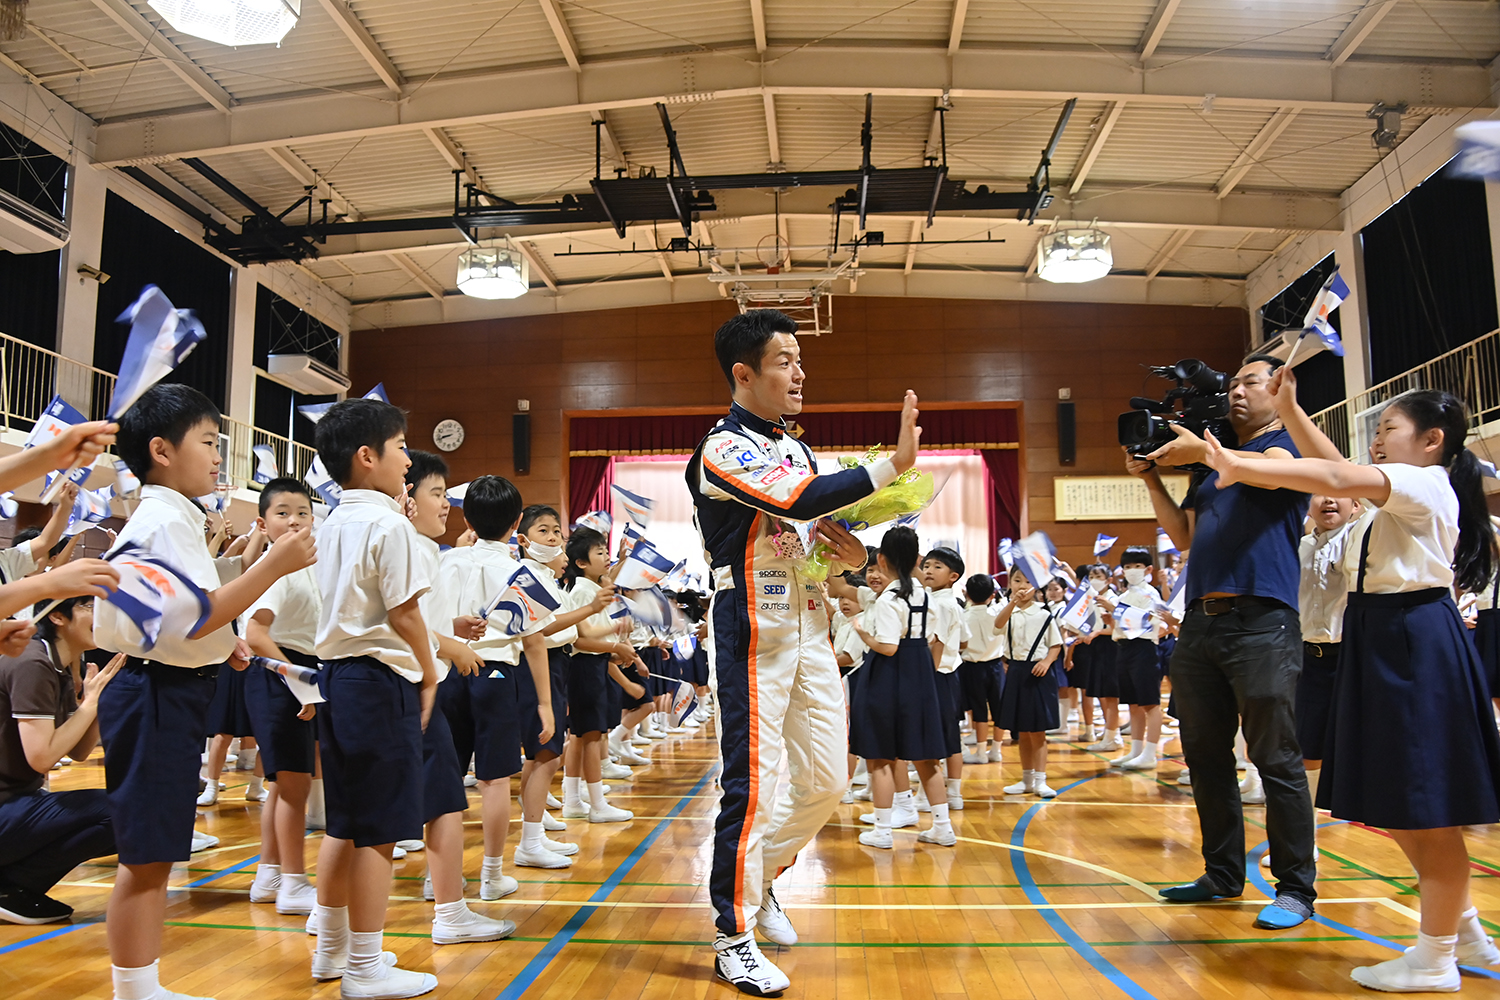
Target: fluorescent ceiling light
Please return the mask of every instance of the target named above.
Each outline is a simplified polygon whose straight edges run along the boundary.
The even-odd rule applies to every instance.
[[[1113,262],[1109,236],[1098,228],[1059,230],[1046,235],[1038,245],[1037,274],[1041,279],[1056,283],[1078,283],[1096,280],[1110,273]]]
[[[515,299],[529,290],[529,265],[524,256],[512,249],[495,246],[480,246],[464,250],[459,254],[457,284],[463,294],[482,299]]]

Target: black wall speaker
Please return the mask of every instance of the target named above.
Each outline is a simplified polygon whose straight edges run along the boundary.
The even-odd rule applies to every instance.
[[[1058,402],[1057,407],[1057,434],[1059,463],[1065,465],[1070,465],[1076,463],[1076,421],[1075,404],[1071,402]]]
[[[513,461],[515,473],[519,475],[528,475],[530,470],[531,444],[531,438],[530,417],[528,413],[513,414],[512,422],[513,438]]]

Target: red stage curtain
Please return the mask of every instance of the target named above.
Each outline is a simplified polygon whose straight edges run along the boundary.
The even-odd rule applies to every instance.
[[[1014,539],[1019,536],[1020,490],[1018,451],[1010,449],[985,449],[980,452],[986,469],[989,486],[986,505],[988,515],[991,546],[989,554],[989,570],[992,575],[1003,569],[996,550],[1000,539],[1008,537]]]
[[[610,486],[613,482],[613,458],[609,456],[574,456],[569,459],[569,508],[566,514],[569,524],[581,516],[594,510],[609,509],[608,499]]]

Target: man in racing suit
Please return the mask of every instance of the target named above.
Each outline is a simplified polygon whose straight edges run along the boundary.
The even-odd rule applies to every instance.
[[[787,988],[789,980],[757,950],[754,929],[776,944],[795,944],[796,933],[776,902],[769,884],[829,818],[847,782],[847,730],[843,692],[820,588],[796,569],[805,548],[816,539],[830,544],[841,569],[859,569],[865,562],[865,548],[843,527],[819,519],[887,485],[914,462],[918,435],[915,393],[907,392],[896,455],[870,465],[821,476],[810,448],[787,433],[783,417],[801,412],[802,371],[794,321],[775,310],[753,310],[726,322],[715,335],[715,350],[735,393],[730,411],[697,448],[686,474],[714,583],[707,648],[719,707],[723,794],[716,826],[710,892],[717,913],[716,970],[746,994],[765,995]],[[783,742],[789,765],[790,794],[774,802]]]

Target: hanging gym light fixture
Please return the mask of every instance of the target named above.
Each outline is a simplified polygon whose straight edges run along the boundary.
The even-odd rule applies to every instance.
[[[475,246],[459,253],[457,283],[459,291],[468,296],[490,300],[518,298],[529,290],[529,263],[523,254],[509,247],[493,246]]]
[[[228,46],[238,46],[258,44],[278,44],[297,23],[300,16],[301,0],[149,0],[149,5],[163,16],[170,25],[179,32]]]
[[[1044,236],[1038,245],[1037,274],[1041,279],[1056,283],[1080,283],[1100,279],[1110,272],[1113,262],[1109,235],[1098,229],[1091,228],[1058,230]]]

